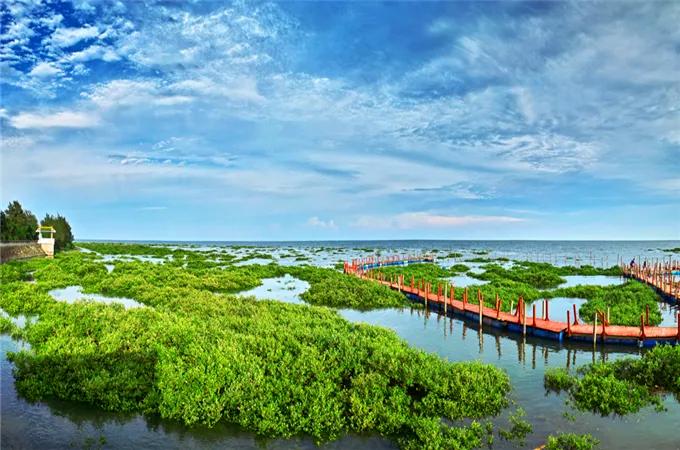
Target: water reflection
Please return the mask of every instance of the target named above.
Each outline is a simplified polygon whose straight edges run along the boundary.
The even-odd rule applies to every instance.
[[[558,430],[593,434],[602,441],[602,448],[635,449],[641,448],[678,449],[678,442],[663,433],[673,433],[680,421],[680,406],[671,396],[665,399],[664,404],[669,410],[664,413],[657,413],[651,408],[645,408],[642,412],[621,418],[605,418],[589,413],[577,413],[574,421],[567,420],[562,414],[567,411],[574,413],[565,405],[565,396],[545,392],[543,385],[543,373],[547,367],[561,367],[574,368],[585,364],[628,356],[639,356],[643,350],[633,347],[598,345],[596,349],[589,343],[570,343],[566,345],[532,336],[523,337],[517,334],[510,334],[500,329],[483,326],[480,331],[478,323],[457,318],[439,316],[433,312],[407,308],[403,310],[393,309],[363,312],[342,309],[341,314],[349,320],[390,327],[412,345],[452,361],[480,360],[500,367],[509,374],[513,387],[513,397],[528,413],[528,418],[534,426],[534,432],[527,441],[527,448],[536,447],[544,443],[545,436]],[[506,443],[498,441],[495,448],[506,448]]]
[[[283,275],[285,276],[279,277],[262,279],[262,284],[250,290],[241,292],[237,295],[244,296],[253,296],[259,299],[272,299],[284,302],[297,304],[304,303],[300,295],[309,289],[310,285],[308,282],[299,279],[288,274]]]
[[[560,288],[565,288],[580,285],[609,286],[623,284],[625,281],[624,277],[599,275],[588,276],[578,275],[573,275],[569,276],[562,276],[567,281],[559,285]]]
[[[99,294],[83,293],[81,286],[68,286],[67,288],[55,289],[48,292],[56,301],[63,301],[68,303],[72,303],[78,300],[90,300],[107,304],[118,303],[123,305],[127,308],[143,307],[144,305],[132,299],[123,297],[112,297]]]

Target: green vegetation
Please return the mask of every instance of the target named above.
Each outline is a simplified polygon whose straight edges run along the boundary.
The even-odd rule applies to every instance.
[[[3,315],[0,315],[0,333],[5,334],[11,334],[17,330],[17,328],[10,318]]]
[[[476,263],[487,263],[492,261],[492,259],[485,257],[473,257],[469,258],[466,258],[465,262]]]
[[[533,431],[532,425],[523,418],[527,415],[522,408],[518,408],[515,412],[509,416],[511,427],[509,430],[501,429],[499,433],[502,439],[510,441],[517,441],[522,446],[524,446],[526,437]]]
[[[35,216],[29,210],[24,210],[18,201],[12,201],[4,211],[0,211],[0,241],[9,241],[32,240],[36,240],[36,230],[38,226],[38,222]]]
[[[310,283],[310,288],[300,297],[310,304],[342,308],[352,308],[362,310],[378,308],[397,307],[406,306],[410,304],[404,295],[385,286],[341,273],[334,269],[328,269],[309,266],[289,267],[279,269]]]
[[[676,247],[674,248],[669,248],[664,250],[665,252],[674,253],[680,253],[680,247]]]
[[[78,242],[76,246],[83,248],[102,254],[113,255],[139,255],[160,257],[164,257],[173,254],[173,250],[169,246],[158,244],[115,243],[103,242]]]
[[[375,273],[381,273],[385,275],[388,280],[391,276],[395,278],[399,275],[404,275],[404,284],[410,285],[411,277],[415,279],[416,283],[421,280],[431,283],[434,290],[439,283],[443,284],[449,282],[444,279],[457,275],[459,273],[468,271],[469,267],[463,264],[457,264],[449,268],[443,268],[437,264],[427,263],[418,263],[404,266],[389,266],[374,270]]]
[[[547,390],[558,392],[567,391],[573,387],[576,381],[574,377],[570,375],[568,370],[564,368],[548,368],[544,374],[544,384]]]
[[[636,412],[645,406],[652,405],[661,408],[660,392],[672,392],[680,401],[680,347],[662,345],[653,348],[639,359],[627,358],[611,362],[591,364],[580,368],[575,375],[555,370],[545,372],[545,388],[552,391],[566,390],[572,403],[580,410],[596,412],[605,415],[615,414],[622,415]]]
[[[548,436],[547,442],[545,446],[545,450],[592,450],[598,447],[599,441],[591,435],[587,434],[561,433]]]
[[[463,257],[463,254],[458,252],[451,252],[446,255],[442,257],[445,258],[459,258]]]
[[[495,281],[499,282],[508,281],[513,281],[524,284],[529,285],[534,288],[541,289],[553,288],[566,281],[558,275],[555,270],[545,267],[516,265],[509,269],[507,269],[497,264],[489,264],[484,267],[485,271],[481,274],[471,274],[475,278],[488,281]]]
[[[649,325],[658,325],[662,319],[658,304],[661,299],[653,289],[646,285],[634,280],[630,280],[622,285],[608,286],[577,286],[555,290],[550,294],[554,296],[588,298],[587,302],[580,307],[579,312],[582,319],[593,323],[596,311],[605,312],[610,309],[610,324],[640,326],[640,316],[644,314],[648,306],[650,310]]]
[[[569,266],[558,267],[547,263],[523,262],[516,262],[511,268],[505,268],[497,264],[489,264],[484,266],[485,272],[481,274],[472,275],[476,278],[489,281],[502,280],[509,280],[527,284],[538,289],[546,289],[555,288],[566,281],[562,276],[573,275],[591,276],[594,275],[603,275],[616,276],[621,275],[620,268],[616,266],[601,269],[590,266],[583,266],[579,267]]]
[[[107,410],[141,412],[192,424],[214,425],[219,420],[237,424],[264,436],[283,438],[306,433],[319,442],[335,439],[343,433],[376,433],[393,439],[404,448],[471,448],[483,445],[491,430],[477,420],[499,414],[506,406],[510,387],[507,375],[495,367],[478,363],[451,363],[410,347],[391,330],[345,321],[333,309],[237,297],[227,293],[259,285],[262,278],[289,273],[309,281],[312,286],[306,299],[309,303],[372,305],[387,298],[402,304],[403,296],[375,284],[344,275],[332,269],[259,265],[224,268],[184,268],[173,263],[119,262],[110,274],[95,253],[65,252],[52,259],[3,264],[0,307],[11,315],[39,314],[39,321],[27,325],[22,334],[32,348],[11,354],[18,392],[29,400],[52,398],[85,401]],[[91,302],[61,303],[52,299],[47,290],[79,283],[86,291],[133,298],[149,307],[128,309]],[[20,281],[33,270],[36,284]]]

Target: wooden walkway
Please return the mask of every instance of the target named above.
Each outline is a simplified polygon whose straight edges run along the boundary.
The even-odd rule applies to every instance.
[[[468,289],[457,289],[460,293],[457,297],[455,286],[439,284],[434,291],[431,284],[413,278],[406,284],[403,275],[386,278],[384,274],[371,270],[379,267],[403,265],[422,262],[432,262],[433,258],[429,256],[394,256],[385,258],[371,257],[344,263],[344,273],[382,284],[403,293],[413,300],[423,303],[426,308],[436,310],[445,315],[457,315],[478,321],[479,325],[506,329],[513,332],[561,341],[589,341],[594,343],[621,344],[651,346],[661,343],[680,344],[680,313],[678,313],[678,326],[668,327],[650,326],[642,313],[640,326],[627,326],[609,325],[605,312],[598,312],[597,319],[593,325],[579,321],[575,305],[573,311],[567,311],[567,322],[549,320],[549,300],[543,300],[540,317],[537,313],[536,303],[531,305],[531,314],[527,313],[527,305],[521,297],[511,305],[512,312],[502,312],[502,300],[496,294],[495,307],[482,306],[480,312],[480,303],[484,304],[482,293],[478,290],[475,301],[470,302]]]
[[[621,269],[625,276],[647,284],[653,287],[663,296],[673,304],[680,304],[680,276],[675,274],[680,272],[680,261],[670,259],[666,261],[650,261],[646,260],[641,263],[633,265],[620,265]]]

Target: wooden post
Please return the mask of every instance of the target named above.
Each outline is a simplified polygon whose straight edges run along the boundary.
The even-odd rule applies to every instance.
[[[424,295],[425,307],[427,311],[428,303],[428,298],[427,285],[428,284],[424,283],[425,284],[424,289]]]
[[[447,315],[448,294],[448,282],[445,286],[444,299],[444,314]]]
[[[478,305],[479,309],[479,323],[480,331],[482,326],[483,320],[483,304],[481,301]]]
[[[536,307],[535,303],[531,306],[533,306],[533,325],[535,328],[536,324]]]
[[[567,310],[567,330],[568,336],[571,336],[571,323],[570,312],[571,311]]]
[[[645,323],[646,326],[648,326],[650,325],[649,320],[649,314],[650,312],[649,305],[646,305],[645,318],[646,318]]]
[[[577,314],[576,305],[574,304],[573,303],[574,320],[574,325],[578,325],[579,324]]]
[[[544,299],[545,303],[545,320],[548,321],[549,321],[549,301],[548,299]]]
[[[522,299],[522,306],[523,324],[523,336],[526,336],[526,326],[527,328],[526,319],[526,305],[524,301]]]
[[[542,302],[542,314],[541,318],[545,320],[545,313],[546,301],[545,298]]]
[[[595,317],[595,318],[593,326],[593,344],[595,347],[596,343],[597,332],[598,316],[597,312],[596,310]]]

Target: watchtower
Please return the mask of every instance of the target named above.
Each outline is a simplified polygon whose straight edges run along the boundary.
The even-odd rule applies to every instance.
[[[35,230],[38,235],[38,243],[48,258],[53,258],[54,254],[55,241],[54,237],[56,230],[51,226],[40,226]],[[47,235],[48,237],[44,236]]]

